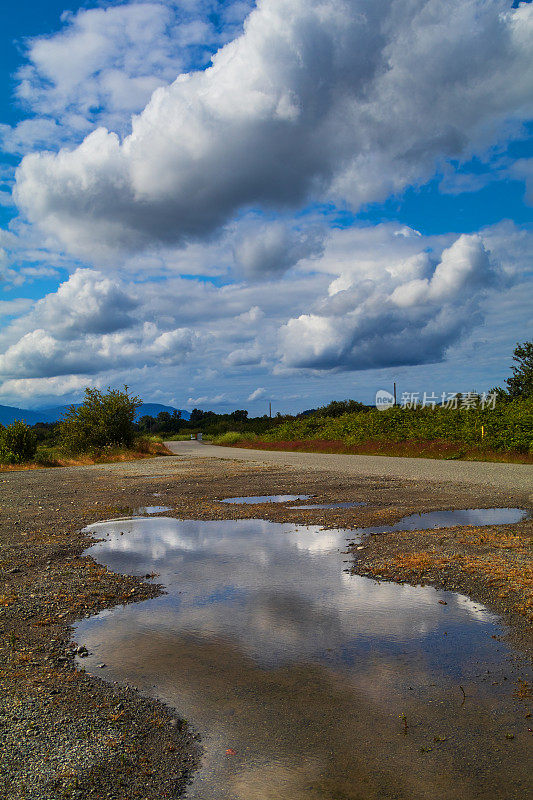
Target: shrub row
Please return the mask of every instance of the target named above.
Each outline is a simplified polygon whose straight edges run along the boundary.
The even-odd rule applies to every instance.
[[[335,418],[329,418],[313,415],[300,419],[287,421],[272,429],[263,438],[269,441],[303,439],[344,440],[348,445],[370,440],[393,442],[439,440],[500,451],[533,452],[533,398],[498,403],[495,408],[451,409],[438,407],[413,408],[392,408],[386,411],[376,410],[345,414]]]

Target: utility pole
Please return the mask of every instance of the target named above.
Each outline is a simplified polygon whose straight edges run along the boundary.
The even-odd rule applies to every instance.
[[[269,403],[269,416],[271,419],[272,415],[272,405],[270,401]]]
[[[394,397],[394,406],[398,405],[397,404],[397,399],[396,386],[396,382],[394,382],[394,389],[393,393]]]

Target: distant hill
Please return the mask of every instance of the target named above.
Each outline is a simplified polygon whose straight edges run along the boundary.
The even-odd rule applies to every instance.
[[[9,424],[16,420],[24,420],[27,424],[32,425],[41,422],[57,422],[65,412],[70,408],[70,404],[68,405],[58,406],[31,410],[14,407],[0,405],[0,424],[5,425]],[[154,403],[146,403],[139,408],[136,415],[136,419],[148,415],[156,417],[159,412],[166,411],[171,413],[175,410],[180,410],[170,406]],[[188,420],[190,416],[189,412],[180,409],[182,419]]]
[[[5,425],[10,424],[16,420],[22,420],[31,425],[35,424],[38,422],[50,422],[55,421],[52,415],[49,414],[43,410],[30,410],[7,406],[0,405],[0,424]]]

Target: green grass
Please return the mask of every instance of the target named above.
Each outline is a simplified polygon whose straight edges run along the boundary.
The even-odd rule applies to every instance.
[[[234,445],[244,441],[249,442],[256,438],[255,434],[251,433],[241,433],[234,431],[229,431],[213,438],[212,437],[211,443],[215,445]]]

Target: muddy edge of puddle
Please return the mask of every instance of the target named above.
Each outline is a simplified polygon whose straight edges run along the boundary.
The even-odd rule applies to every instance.
[[[79,530],[92,522],[127,513],[129,509],[162,503],[175,509],[172,516],[199,519],[262,517],[271,520],[350,528],[393,522],[411,513],[452,508],[500,506],[532,507],[526,495],[454,485],[372,478],[348,479],[332,474],[302,472],[227,460],[197,461],[156,459],[123,468],[70,468],[1,474],[1,545],[0,566],[4,582],[1,648],[4,667],[1,678],[5,719],[12,719],[17,742],[7,740],[2,752],[3,796],[13,799],[23,796],[21,786],[34,787],[36,797],[45,797],[49,771],[43,756],[57,764],[54,781],[70,764],[68,755],[82,735],[111,738],[109,730],[118,734],[119,745],[105,745],[79,773],[86,796],[115,797],[177,797],[199,754],[190,732],[163,704],[141,698],[132,690],[119,690],[75,670],[71,658],[64,659],[70,636],[69,625],[82,616],[121,603],[135,602],[154,595],[157,589],[138,578],[111,574],[97,567],[92,559],[79,556],[93,541]],[[499,598],[497,588],[461,571],[453,564],[445,570],[425,568],[425,582],[462,592],[487,605],[511,625],[513,643],[532,655],[531,621],[513,609],[513,596]],[[371,537],[358,555],[357,572],[370,573],[389,556],[420,548],[435,552],[459,548],[456,535],[426,532],[420,537],[412,533]],[[301,494],[315,495],[317,502],[368,501],[368,506],[345,510],[290,511],[282,506],[224,506],[215,501],[219,498],[255,494]],[[531,521],[492,529],[499,535],[511,532],[525,542],[531,535]],[[124,768],[123,753],[129,748],[131,757],[142,763],[143,783],[141,788],[134,770]],[[14,753],[15,745],[22,754],[31,740],[34,766],[32,774]],[[21,709],[31,717],[32,731],[14,719]],[[50,734],[59,725],[63,732],[61,738]]]

